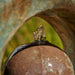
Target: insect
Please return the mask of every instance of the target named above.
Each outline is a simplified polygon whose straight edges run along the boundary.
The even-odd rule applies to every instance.
[[[34,33],[33,31],[33,35],[34,41],[38,40],[39,41],[43,41],[41,40],[45,41],[46,39],[45,33],[44,29],[42,25],[41,24],[39,28],[37,28],[37,29]]]

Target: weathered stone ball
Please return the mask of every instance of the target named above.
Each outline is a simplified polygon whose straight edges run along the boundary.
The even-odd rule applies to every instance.
[[[74,71],[73,66],[69,58],[64,52],[57,48],[52,46],[48,46],[42,45],[40,46],[36,46],[30,47],[21,51],[14,56],[10,59],[5,70],[5,74],[3,75],[74,75]]]

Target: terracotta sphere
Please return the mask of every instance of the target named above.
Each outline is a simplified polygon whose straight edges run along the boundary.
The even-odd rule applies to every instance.
[[[43,45],[39,46],[35,46],[27,48],[19,52],[10,59],[8,63],[6,68],[5,73],[4,75],[74,75],[74,71],[73,66],[69,58],[66,53],[65,53],[61,50],[55,47],[51,46],[46,46],[48,45],[44,46],[46,45]]]

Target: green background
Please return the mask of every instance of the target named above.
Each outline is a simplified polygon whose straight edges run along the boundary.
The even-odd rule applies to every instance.
[[[33,17],[25,23],[24,24],[16,33],[8,44],[6,49],[5,52],[2,63],[2,68],[3,70],[3,66],[6,60],[13,50],[17,47],[23,44],[29,43],[33,41],[34,41],[33,38],[33,32],[35,32],[37,28],[41,25],[43,25],[45,32],[46,36],[46,40],[47,40],[51,43],[57,46],[63,50],[63,46],[62,42],[60,38],[51,25],[49,24],[44,20],[38,17]]]

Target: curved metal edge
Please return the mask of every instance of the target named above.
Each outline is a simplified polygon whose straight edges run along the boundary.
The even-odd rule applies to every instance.
[[[25,50],[27,48],[29,48],[35,46],[43,45],[47,45],[55,47],[61,50],[62,51],[64,50],[62,50],[58,47],[52,44],[47,41],[40,40],[42,41],[36,41],[26,44],[24,44],[16,48],[9,56],[5,63],[4,68],[5,69],[7,65],[7,64],[11,58],[19,52]]]

